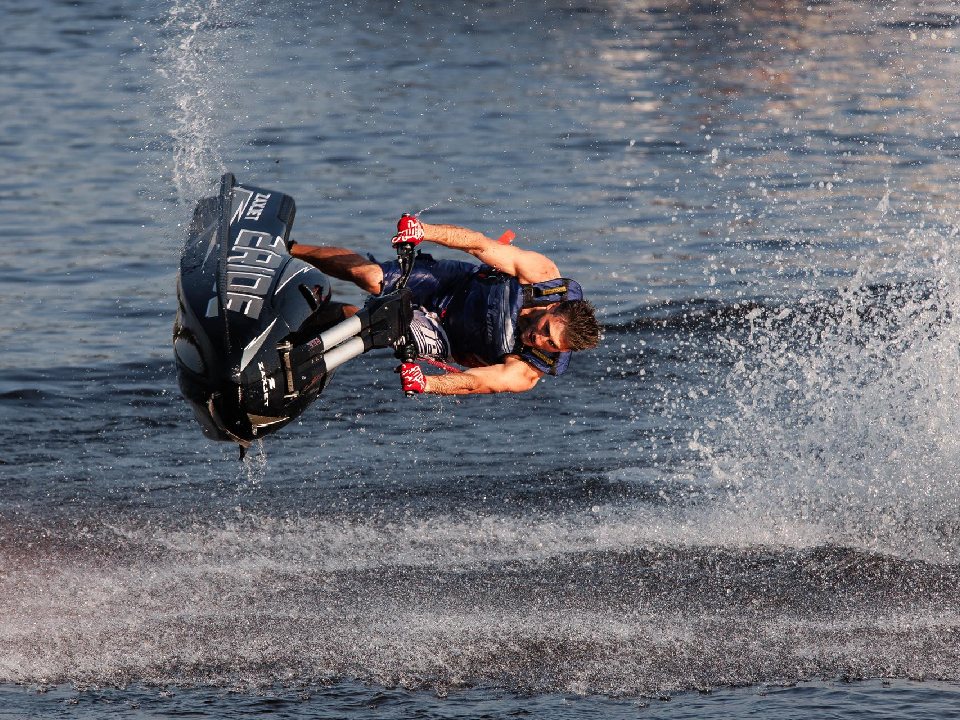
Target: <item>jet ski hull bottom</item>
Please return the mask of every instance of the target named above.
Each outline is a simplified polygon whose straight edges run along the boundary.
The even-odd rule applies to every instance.
[[[292,197],[269,189],[239,185],[229,172],[221,178],[220,195],[198,201],[181,257],[177,287],[178,309],[172,336],[180,390],[193,409],[202,432],[212,440],[235,442],[243,447],[279,429],[300,415],[327,387],[337,366],[369,349],[392,347],[403,342],[410,321],[409,294],[401,292],[373,299],[355,317],[347,318],[346,305],[332,301],[329,279],[316,268],[290,255],[290,232],[296,209]]]

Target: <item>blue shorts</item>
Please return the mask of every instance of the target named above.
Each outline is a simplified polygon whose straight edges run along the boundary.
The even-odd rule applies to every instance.
[[[413,292],[413,303],[435,313],[443,313],[456,291],[473,275],[479,270],[479,266],[473,263],[453,260],[435,260],[431,255],[421,254],[416,258],[414,267],[406,286]],[[382,292],[391,292],[400,276],[400,268],[397,260],[379,264],[383,272],[383,281]]]
[[[450,260],[436,260],[428,254],[419,254],[406,286],[412,292],[415,309],[411,327],[420,355],[446,361],[450,361],[452,351],[449,340],[440,320],[440,316],[449,304],[456,291],[480,268],[474,263]],[[383,272],[382,292],[392,291],[400,277],[400,268],[397,260],[379,264]]]

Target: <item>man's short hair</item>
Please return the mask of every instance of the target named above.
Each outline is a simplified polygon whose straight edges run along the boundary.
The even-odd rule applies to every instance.
[[[585,300],[567,300],[559,303],[554,312],[565,320],[564,340],[571,350],[577,351],[595,348],[599,343],[601,328],[596,318],[593,306]]]

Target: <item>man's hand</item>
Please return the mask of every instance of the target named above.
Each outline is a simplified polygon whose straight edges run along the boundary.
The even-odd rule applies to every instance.
[[[424,240],[424,233],[422,225],[417,217],[409,215],[405,215],[398,221],[398,233],[392,240],[392,244],[395,246],[402,243],[410,243],[415,246]]]
[[[404,362],[394,370],[401,375],[402,388],[405,393],[422,393],[425,391],[426,383],[425,377],[420,366],[416,363]]]

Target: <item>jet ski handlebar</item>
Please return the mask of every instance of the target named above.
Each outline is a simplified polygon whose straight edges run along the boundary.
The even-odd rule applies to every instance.
[[[422,228],[417,218],[405,213],[398,223],[398,235],[393,238],[392,243],[397,253],[401,274],[394,291],[406,292],[409,297],[406,286],[414,266],[416,254],[415,247],[423,238]],[[408,363],[415,362],[419,354],[408,322],[402,337],[395,347],[395,355],[401,362]],[[416,394],[409,390],[404,393],[408,397],[412,397]]]

